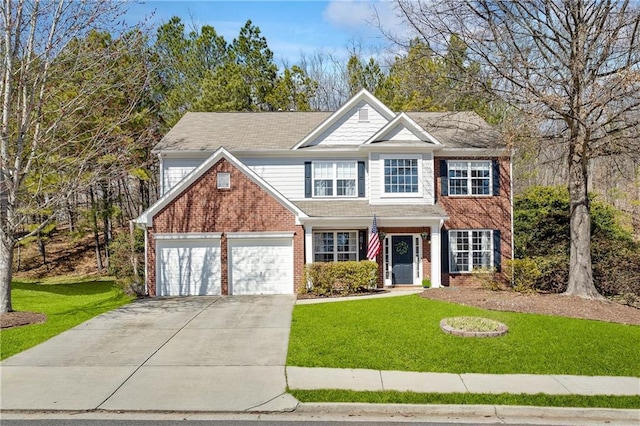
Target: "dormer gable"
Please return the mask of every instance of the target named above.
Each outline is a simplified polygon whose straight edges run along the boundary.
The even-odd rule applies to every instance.
[[[389,123],[396,114],[369,92],[363,89],[354,96],[292,148],[297,149],[321,145],[361,145]]]
[[[370,145],[383,143],[388,144],[417,143],[423,142],[430,145],[442,145],[436,138],[426,131],[405,113],[400,113],[385,126],[365,142],[365,145]]]

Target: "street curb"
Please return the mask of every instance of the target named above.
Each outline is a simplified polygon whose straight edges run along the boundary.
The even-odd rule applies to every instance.
[[[640,424],[640,409],[579,408],[571,407],[543,407],[521,406],[485,405],[445,405],[399,404],[349,403],[300,403],[295,412],[307,414],[317,413],[348,414],[356,413],[389,415],[390,414],[432,416],[479,417],[556,419],[569,419],[575,422],[576,420],[601,421],[605,422],[612,421],[634,424]]]

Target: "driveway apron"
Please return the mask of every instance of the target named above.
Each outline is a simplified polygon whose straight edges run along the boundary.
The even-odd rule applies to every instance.
[[[129,305],[94,318],[31,349],[7,359],[0,364],[0,407],[4,410],[155,410],[166,411],[281,411],[295,408],[296,401],[286,393],[285,366],[294,296],[228,296],[216,297],[157,298],[137,301]]]

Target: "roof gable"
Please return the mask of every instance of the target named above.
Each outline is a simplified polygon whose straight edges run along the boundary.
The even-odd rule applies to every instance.
[[[367,144],[372,144],[389,141],[398,142],[424,142],[435,145],[442,145],[438,140],[426,131],[405,113],[400,113],[391,121],[364,143]]]
[[[169,191],[137,218],[133,221],[148,227],[153,225],[153,217],[178,197],[188,188],[217,163],[224,158],[250,179],[273,197],[297,217],[306,217],[306,214],[290,201],[276,190],[262,178],[240,161],[223,147],[221,147],[209,157],[199,166],[190,173]]]
[[[363,89],[325,120],[292,148],[296,149],[323,144],[332,145],[360,145],[379,129],[393,119],[395,115],[387,106],[366,90]],[[362,108],[367,110],[366,120],[361,120],[359,115]],[[352,135],[353,139],[342,137],[346,134]]]

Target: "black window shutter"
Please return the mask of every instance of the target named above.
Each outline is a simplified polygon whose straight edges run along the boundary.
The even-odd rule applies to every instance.
[[[311,167],[311,162],[305,162],[305,198],[311,198],[312,196],[312,188]]]
[[[441,274],[449,273],[449,239],[448,230],[443,229],[441,232]]]
[[[365,197],[365,162],[363,161],[358,161],[358,165],[357,163],[358,169],[357,168],[358,175],[358,179],[357,183],[358,189],[358,197]]]
[[[448,170],[447,161],[445,160],[440,160],[440,166],[441,188],[441,195],[443,196],[447,196],[448,194]]]
[[[501,230],[493,230],[493,250],[494,266],[496,272],[501,272]]]
[[[493,195],[497,197],[500,193],[500,166],[499,161],[495,160],[494,159],[492,163],[493,173]]]
[[[367,260],[367,250],[368,244],[366,231],[364,230],[359,230],[359,236],[358,240],[359,244],[359,260],[361,261],[363,260]]]

